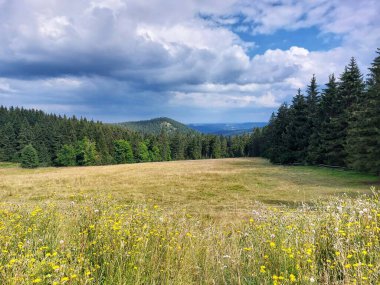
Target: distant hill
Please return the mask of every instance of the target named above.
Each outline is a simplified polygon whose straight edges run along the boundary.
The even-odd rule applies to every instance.
[[[226,136],[237,135],[251,132],[253,128],[258,127],[263,127],[267,125],[267,123],[265,122],[247,122],[245,123],[226,123],[204,124],[189,124],[188,126],[193,129],[206,134],[224,135]]]
[[[148,134],[159,134],[163,128],[169,133],[173,133],[177,131],[188,134],[189,133],[197,133],[197,131],[179,122],[169,118],[165,117],[162,117],[149,120],[135,121],[119,123],[115,124],[117,125],[133,131],[142,132]]]

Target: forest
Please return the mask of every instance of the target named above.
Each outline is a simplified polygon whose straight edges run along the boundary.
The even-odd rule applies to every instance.
[[[307,87],[305,96],[299,89],[290,106],[285,103],[280,106],[276,114],[273,114],[267,127],[254,130],[252,142],[253,155],[269,158],[271,162],[281,164],[322,165],[347,168],[370,173],[380,174],[380,49],[377,49],[377,57],[373,60],[366,79],[362,74],[355,59],[353,57],[337,80],[334,74],[329,75],[329,81],[321,92],[314,75]]]
[[[157,161],[254,156],[267,157],[272,163],[285,164],[320,165],[353,169],[364,172],[380,174],[380,49],[377,50],[378,55],[374,60],[365,79],[353,57],[338,79],[331,73],[328,83],[321,89],[317,83],[316,76],[312,77],[304,95],[299,88],[290,105],[283,103],[276,113],[272,115],[268,125],[262,128],[255,128],[252,133],[229,137],[203,134],[178,130],[169,132],[163,129],[158,133],[149,133],[127,129],[121,125],[110,125],[81,118],[52,115],[38,110],[30,110],[14,107],[0,107],[0,161],[21,162],[25,167],[46,166],[66,166],[97,165]]]
[[[15,107],[8,108],[1,105],[0,110],[0,161],[23,162],[23,156],[27,159],[22,165],[26,167],[47,166],[68,166],[99,165],[140,162],[216,158],[229,157],[241,157],[251,155],[250,145],[251,135],[232,137],[225,137],[213,135],[206,135],[195,132],[189,133],[178,131],[169,133],[164,129],[158,134],[149,134],[129,130],[121,126],[106,124],[99,122],[90,121],[84,118],[60,116],[45,113],[39,110],[31,110]]]

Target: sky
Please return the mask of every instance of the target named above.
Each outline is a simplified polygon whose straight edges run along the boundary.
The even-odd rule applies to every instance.
[[[355,57],[364,75],[375,56],[376,48],[380,47],[380,4],[378,0],[315,0],[305,1],[283,0],[43,0],[0,0],[0,105],[40,109],[50,113],[73,115],[106,122],[118,122],[167,116],[185,123],[206,123],[268,121],[271,114],[284,102],[290,102],[297,89],[304,90],[314,73],[322,89],[331,73],[340,74],[351,57]]]

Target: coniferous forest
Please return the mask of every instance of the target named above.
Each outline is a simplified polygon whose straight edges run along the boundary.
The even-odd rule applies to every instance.
[[[0,107],[0,161],[24,162],[23,152],[28,153],[27,162],[21,165],[61,166],[92,165],[156,161],[253,156],[263,156],[278,164],[291,164],[322,165],[348,168],[371,173],[380,174],[380,49],[377,50],[378,55],[374,60],[366,77],[361,72],[353,57],[338,79],[331,73],[328,83],[322,88],[318,85],[316,77],[312,77],[304,95],[300,88],[289,106],[286,102],[280,106],[276,114],[272,114],[269,123],[265,128],[255,128],[251,134],[229,137],[193,133],[173,132],[169,133],[163,130],[158,134],[149,134],[128,130],[116,125],[105,124],[84,119],[70,118],[49,114],[36,110]],[[37,155],[31,156],[31,151]]]
[[[38,110],[28,110],[20,108],[12,108],[0,107],[0,161],[23,162],[23,154],[27,152],[30,162],[22,165],[58,166],[72,166],[97,165],[138,162],[160,161],[249,156],[250,135],[234,137],[226,137],[193,133],[173,132],[169,134],[163,129],[160,134],[149,134],[131,131],[119,126],[105,124],[84,119],[70,118],[45,113]],[[37,154],[36,158],[30,155],[31,146]]]
[[[365,172],[380,174],[380,49],[377,49],[377,55],[369,69],[369,73],[365,78],[353,57],[337,79],[334,74],[330,74],[328,82],[321,91],[314,75],[304,94],[299,89],[290,105],[284,104],[280,106],[276,114],[272,114],[268,126],[254,132],[252,143],[256,150],[255,155],[266,157],[273,163],[288,164],[324,165],[348,168]]]

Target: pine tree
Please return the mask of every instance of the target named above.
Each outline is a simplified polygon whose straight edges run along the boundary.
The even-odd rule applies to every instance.
[[[138,162],[149,162],[150,160],[149,151],[147,146],[144,142],[140,142],[138,145],[137,155],[138,159]]]
[[[162,128],[158,139],[159,141],[160,146],[161,160],[164,161],[170,161],[171,159],[171,152],[170,148],[169,139],[166,130],[163,128]]]
[[[13,126],[11,122],[7,122],[4,126],[0,128],[0,156],[1,154],[0,160],[7,161],[13,161],[16,156],[17,151],[16,146],[17,146],[16,135]]]
[[[211,140],[210,143],[211,154],[211,158],[220,158],[221,156],[221,142],[219,137],[218,136],[214,136]]]
[[[307,88],[307,98],[306,96],[308,118],[307,129],[305,134],[308,138],[308,145],[307,154],[305,159],[308,164],[317,164],[322,163],[322,158],[320,149],[321,139],[320,134],[320,130],[322,118],[321,119],[320,99],[315,75],[313,75],[310,84]]]
[[[282,104],[279,108],[276,115],[272,114],[271,118],[267,127],[265,131],[265,139],[267,143],[265,153],[265,157],[269,158],[272,163],[289,163],[289,150],[287,144],[285,140],[287,136],[287,132],[290,120],[290,112],[289,108],[286,104]]]
[[[25,146],[22,151],[21,154],[21,166],[24,168],[34,168],[38,167],[39,163],[38,159],[38,155],[36,149],[30,144],[26,146]]]
[[[326,88],[323,90],[321,100],[321,118],[320,136],[321,140],[320,149],[322,163],[329,165],[334,165],[336,161],[335,154],[336,143],[338,136],[340,132],[339,125],[336,125],[336,121],[339,115],[342,111],[341,101],[338,96],[338,84],[336,81],[334,74],[329,76],[329,81],[326,85]]]
[[[156,162],[157,161],[161,161],[161,155],[159,147],[157,145],[153,145],[152,149],[149,152],[150,161]]]
[[[76,164],[76,152],[75,148],[71,145],[64,145],[61,149],[57,154],[56,163],[59,166],[75,166]]]
[[[362,171],[366,171],[380,174],[380,49],[377,50],[378,55],[374,60],[370,68],[370,73],[367,82],[367,89],[364,93],[359,80],[356,80],[356,85],[353,85],[353,88],[356,92],[356,97],[351,107],[351,117],[349,121],[347,141],[348,165],[353,168]]]
[[[357,111],[358,105],[362,99],[365,85],[364,87],[363,77],[356,62],[354,58],[351,58],[349,65],[346,67],[344,72],[341,76],[338,91],[339,96],[341,103],[344,108],[337,118],[337,125],[341,127],[340,135],[337,139],[337,145],[340,147],[336,149],[338,159],[336,163],[341,166],[346,166],[350,163],[347,160],[347,156],[349,149],[348,132],[348,128],[349,124],[354,124],[357,119],[355,112]]]
[[[308,122],[308,106],[305,97],[301,94],[301,90],[299,88],[297,95],[293,99],[292,104],[289,111],[289,123],[288,125],[284,143],[286,148],[283,152],[283,156],[284,158],[282,163],[304,163],[305,161],[308,147],[309,139],[308,135],[310,134]]]
[[[97,161],[96,142],[92,142],[86,137],[85,137],[80,141],[78,143],[76,149],[76,161],[77,165],[82,166],[84,166],[95,165]]]
[[[116,162],[116,163],[120,164],[125,163],[129,163],[133,162],[134,158],[132,149],[131,145],[128,141],[124,140],[117,140],[114,142],[114,146],[115,150],[114,153],[114,158]]]
[[[254,129],[250,137],[249,146],[249,150],[248,152],[249,156],[254,157],[258,157],[263,155],[262,151],[263,143],[263,133],[261,128],[254,128]]]
[[[177,131],[172,138],[170,144],[171,155],[173,160],[181,160],[185,159],[185,148],[184,139],[180,132]]]

